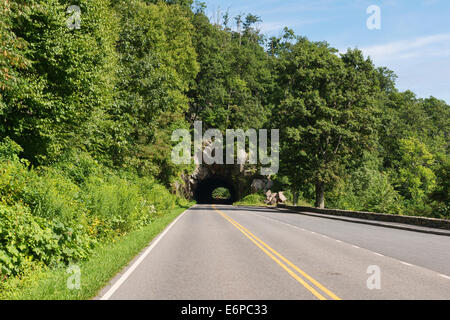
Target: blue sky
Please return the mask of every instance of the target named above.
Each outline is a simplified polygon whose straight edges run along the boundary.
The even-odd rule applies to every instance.
[[[410,89],[420,97],[427,97],[431,95],[450,103],[450,0],[444,0],[277,0],[205,0],[208,6],[207,14],[214,21],[228,10],[232,16],[242,13],[251,13],[261,16],[263,22],[258,25],[262,32],[270,36],[279,35],[285,26],[292,28],[297,34],[305,36],[314,41],[326,41],[339,50],[344,51],[350,47],[357,47],[372,58],[377,66],[386,66],[398,75],[397,86],[400,90]],[[381,30],[369,30],[365,24],[370,15],[366,11],[370,5],[378,5],[381,10]]]

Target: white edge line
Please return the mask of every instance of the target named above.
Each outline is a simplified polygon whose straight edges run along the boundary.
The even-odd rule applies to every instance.
[[[440,276],[446,279],[450,280],[450,276],[444,275],[445,274],[440,274]]]
[[[131,274],[140,264],[159,242],[175,224],[189,209],[187,209],[172,222],[160,235],[145,251],[127,270],[114,284],[99,300],[108,300],[117,290],[127,279]]]
[[[376,255],[382,257],[383,257],[385,256],[381,254],[376,252],[372,252]]]
[[[407,266],[414,266],[412,264],[402,261],[400,261],[401,263]]]

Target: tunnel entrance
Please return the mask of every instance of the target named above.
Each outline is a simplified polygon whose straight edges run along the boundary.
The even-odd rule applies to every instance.
[[[196,188],[194,193],[194,197],[197,203],[202,204],[233,204],[233,202],[237,201],[237,194],[235,189],[232,183],[222,178],[218,177],[212,177],[206,179],[199,182]],[[220,188],[226,188],[229,192],[229,197],[218,196],[224,192],[216,192]]]

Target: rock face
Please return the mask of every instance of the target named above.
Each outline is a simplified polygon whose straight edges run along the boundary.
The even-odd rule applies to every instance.
[[[229,189],[232,195],[233,201],[239,201],[241,197],[250,193],[254,193],[262,191],[266,191],[273,187],[273,182],[269,179],[257,174],[257,167],[246,162],[243,164],[233,164],[229,165],[219,164],[207,164],[204,162],[201,164],[197,164],[195,170],[190,174],[181,175],[182,181],[173,182],[172,187],[173,192],[184,196],[184,197],[198,201],[209,201],[209,194],[212,188],[223,187]],[[203,160],[207,153],[211,153],[212,149],[212,140],[204,140],[202,144],[203,148]],[[249,155],[244,153],[239,156],[248,160]]]
[[[251,184],[251,192],[255,193],[259,191],[264,189],[265,187],[265,182],[261,179],[254,179]]]
[[[265,192],[266,198],[265,203],[271,205],[275,205],[279,203],[285,203],[287,199],[283,192],[273,192],[269,189],[274,185],[273,181],[266,178],[255,177],[254,175],[248,174],[238,165],[207,165],[203,164],[196,167],[192,174],[183,176],[183,182],[174,182],[173,187],[175,192],[189,199],[195,200],[199,203],[210,203],[209,196],[213,189],[219,187],[224,187],[228,189],[232,195],[232,200],[230,204],[241,199],[241,197],[249,193]]]
[[[197,166],[192,174],[183,176],[183,183],[178,183],[174,186],[179,194],[181,194],[187,198],[199,201],[199,197],[204,193],[209,191],[204,189],[205,183],[208,185],[210,184],[219,187],[227,187],[233,195],[233,200],[236,201],[240,199],[241,195],[245,193],[250,184],[249,177],[245,177],[245,175],[242,171],[240,165],[226,165],[214,164],[210,165],[202,164]]]
[[[283,192],[274,193],[269,190],[265,193],[266,197],[265,203],[271,205],[276,205],[276,204],[285,202],[288,199],[284,196]]]
[[[273,181],[272,181],[268,179],[253,179],[252,183],[251,184],[251,191],[252,193],[256,193],[262,190],[265,191],[269,190],[273,185]]]

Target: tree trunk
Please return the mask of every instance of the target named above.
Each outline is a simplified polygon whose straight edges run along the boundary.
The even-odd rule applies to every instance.
[[[325,199],[324,198],[325,184],[322,182],[317,182],[316,185],[315,189],[316,193],[315,207],[320,208],[324,208]]]
[[[293,205],[296,206],[298,202],[298,191],[295,190],[291,193],[293,193]]]

